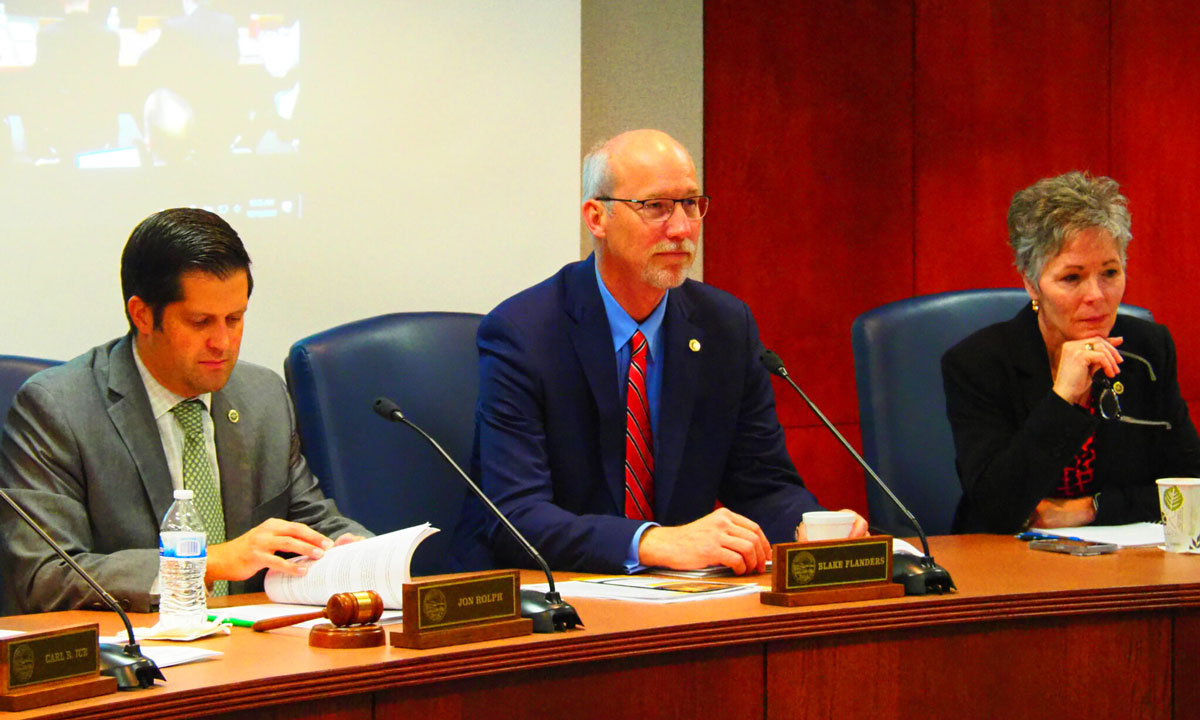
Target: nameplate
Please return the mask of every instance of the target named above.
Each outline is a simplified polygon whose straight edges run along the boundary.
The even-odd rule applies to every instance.
[[[892,536],[879,535],[860,538],[781,544],[773,546],[772,591],[761,594],[761,602],[788,606],[901,596],[904,588],[892,582]]]
[[[7,691],[41,683],[93,674],[98,671],[98,625],[22,635],[4,640],[4,656],[7,666],[2,690]]]
[[[507,571],[459,574],[404,584],[402,591],[404,609],[401,633],[391,632],[392,646],[424,648],[532,633],[532,622],[520,616],[519,572]]]
[[[22,710],[116,691],[116,679],[99,676],[98,624],[80,626],[25,634],[0,640],[0,660],[4,663],[0,673],[0,710]]]

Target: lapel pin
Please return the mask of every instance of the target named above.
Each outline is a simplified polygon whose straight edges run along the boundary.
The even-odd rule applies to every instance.
[[[699,352],[701,348],[701,343],[696,339],[694,338],[689,340],[688,347],[694,352]]]
[[[240,418],[239,412],[235,409],[229,409],[227,416],[230,422],[235,424],[239,422]]]
[[[1123,384],[1119,381],[1114,383],[1112,388],[1114,393],[1118,395],[1122,394],[1124,390]]]

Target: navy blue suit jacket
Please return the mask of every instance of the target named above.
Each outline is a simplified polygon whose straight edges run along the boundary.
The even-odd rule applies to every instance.
[[[594,257],[565,266],[556,275],[502,303],[482,321],[477,338],[480,357],[480,386],[471,472],[487,494],[556,569],[620,573],[639,522],[624,517],[625,402],[619,391],[611,332],[595,276]],[[663,525],[681,525],[711,513],[717,500],[760,524],[771,543],[790,541],[803,512],[820,508],[812,494],[805,488],[786,450],[784,432],[778,421],[769,376],[757,360],[762,346],[749,307],[729,293],[689,280],[670,292],[663,327],[663,378],[659,425],[655,437],[655,519]],[[532,564],[527,555],[474,497],[468,497],[456,534],[457,561],[465,568]]]

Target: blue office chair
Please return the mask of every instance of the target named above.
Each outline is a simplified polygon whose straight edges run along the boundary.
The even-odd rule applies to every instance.
[[[4,424],[13,399],[20,386],[32,375],[44,369],[60,364],[58,361],[11,355],[0,355],[0,427]]]
[[[931,535],[950,534],[955,510],[962,494],[955,465],[956,452],[947,416],[941,371],[941,355],[977,329],[1011,318],[1029,298],[1023,289],[979,289],[920,296],[893,302],[859,315],[851,328],[864,456]],[[871,524],[891,534],[910,536],[914,534],[906,519],[869,477],[865,479]],[[1152,313],[1142,308],[1122,304],[1119,312],[1151,321]]]
[[[297,412],[298,426],[305,455],[325,494],[335,499],[341,511],[378,534],[429,521],[442,531],[422,542],[412,562],[414,576],[451,572],[451,542],[466,492],[463,482],[427,442],[407,426],[386,423],[371,408],[379,395],[393,399],[408,418],[434,437],[461,466],[467,469],[473,442],[475,404],[478,391],[478,358],[474,338],[482,316],[473,314],[429,312],[389,314],[346,324],[302,339],[291,347],[284,369]]]
[[[5,422],[13,399],[18,390],[25,381],[34,374],[44,369],[60,364],[58,361],[11,355],[0,355],[0,432]],[[0,594],[4,589],[0,587]]]

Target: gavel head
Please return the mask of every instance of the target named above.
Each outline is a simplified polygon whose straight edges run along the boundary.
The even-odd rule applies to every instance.
[[[330,623],[337,627],[345,627],[351,625],[373,623],[380,619],[383,611],[383,603],[381,597],[374,591],[368,590],[351,593],[339,593],[331,596],[326,605],[325,614]]]

